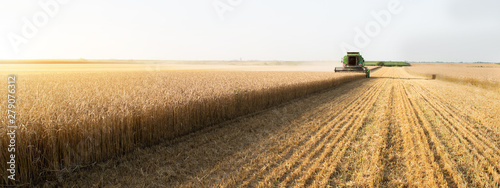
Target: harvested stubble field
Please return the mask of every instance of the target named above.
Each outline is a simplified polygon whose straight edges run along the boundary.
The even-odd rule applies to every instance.
[[[325,187],[498,187],[500,183],[500,109],[500,97],[496,90],[425,78],[409,74],[405,68],[392,68],[384,67],[372,73],[372,78],[353,81],[307,97],[291,101],[279,106],[217,125],[146,148],[136,147],[132,152],[75,172],[45,184],[51,186],[60,185],[82,187],[228,187],[302,187],[306,186]],[[298,79],[295,72],[287,79]],[[144,130],[145,134],[156,130]]]
[[[47,180],[61,179],[64,175],[78,169],[131,151],[136,148],[152,145],[237,117],[274,106],[289,100],[307,95],[346,82],[363,78],[363,74],[349,74],[339,75],[330,73],[306,72],[254,72],[232,71],[143,71],[81,72],[77,71],[67,72],[40,72],[33,71],[17,73],[17,99],[16,114],[20,129],[16,130],[17,180],[23,185],[37,183]],[[0,131],[1,136],[0,148],[7,148],[9,141],[6,126],[1,126]],[[6,169],[10,153],[2,151],[0,168]],[[1,173],[1,186],[8,182],[4,169]],[[7,116],[0,116],[1,125],[8,125]],[[0,106],[0,112],[7,112],[7,104]],[[0,88],[7,88],[7,81],[0,83]],[[7,96],[7,89],[0,91],[0,96]],[[0,74],[2,78],[7,78],[7,74]]]
[[[71,186],[109,186],[113,187],[130,186],[175,187],[247,187],[301,186],[336,187],[499,187],[500,147],[500,108],[500,98],[496,91],[470,86],[413,76],[406,72],[404,68],[383,68],[373,73],[373,79],[364,79],[348,83],[333,89],[249,116],[202,130],[150,148],[139,149],[122,157],[99,164],[92,168],[72,174],[63,184]]]

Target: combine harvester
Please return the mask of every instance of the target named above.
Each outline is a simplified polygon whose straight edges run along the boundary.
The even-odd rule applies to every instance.
[[[367,78],[371,77],[370,76],[370,71],[366,66],[365,68],[365,63],[363,58],[360,54],[359,52],[347,52],[347,55],[344,56],[342,61],[343,65],[343,67],[335,67],[335,72],[356,72],[365,73]]]

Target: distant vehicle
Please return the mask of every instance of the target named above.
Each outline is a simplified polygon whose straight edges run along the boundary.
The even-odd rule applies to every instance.
[[[359,52],[347,52],[347,56],[346,54],[342,59],[343,67],[335,67],[335,72],[361,72],[366,74],[366,78],[370,78],[370,71],[366,66],[365,68],[365,63],[363,58],[360,54]]]

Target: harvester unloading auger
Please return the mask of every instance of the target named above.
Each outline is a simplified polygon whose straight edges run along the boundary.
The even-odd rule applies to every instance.
[[[371,77],[370,76],[370,71],[365,65],[363,57],[361,56],[359,52],[347,52],[347,55],[344,56],[342,61],[343,65],[343,67],[335,67],[335,72],[358,72],[365,73],[367,78]]]

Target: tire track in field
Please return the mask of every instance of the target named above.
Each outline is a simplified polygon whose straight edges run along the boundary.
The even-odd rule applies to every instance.
[[[402,154],[404,153],[403,142],[403,138],[401,130],[397,124],[396,118],[393,114],[397,113],[396,106],[397,101],[394,99],[395,94],[394,79],[391,83],[391,89],[388,109],[386,109],[386,114],[388,121],[386,126],[388,127],[386,138],[384,142],[384,148],[382,148],[381,157],[381,164],[383,164],[382,168],[379,171],[380,180],[375,179],[372,183],[370,187],[377,187],[379,181],[383,185],[389,187],[396,187],[407,186],[405,171],[406,165],[404,162],[404,157]]]
[[[300,161],[302,161],[304,157],[309,158],[309,159],[325,146],[325,141],[331,140],[333,136],[340,134],[343,135],[352,128],[352,122],[357,115],[351,112],[355,112],[360,111],[361,108],[365,108],[365,106],[373,97],[376,90],[379,89],[378,85],[374,85],[367,91],[372,95],[367,95],[356,99],[354,102],[345,109],[341,109],[341,113],[335,117],[332,121],[327,121],[322,124],[322,127],[324,131],[318,132],[325,139],[318,140],[314,140],[314,142],[310,144],[307,144],[298,149],[299,153],[296,153],[293,157],[288,160],[284,162],[277,168],[273,169],[273,172],[267,176],[264,182],[272,182],[275,180],[281,181],[286,179],[291,170],[293,170],[301,165]],[[326,137],[323,135],[328,134]]]

